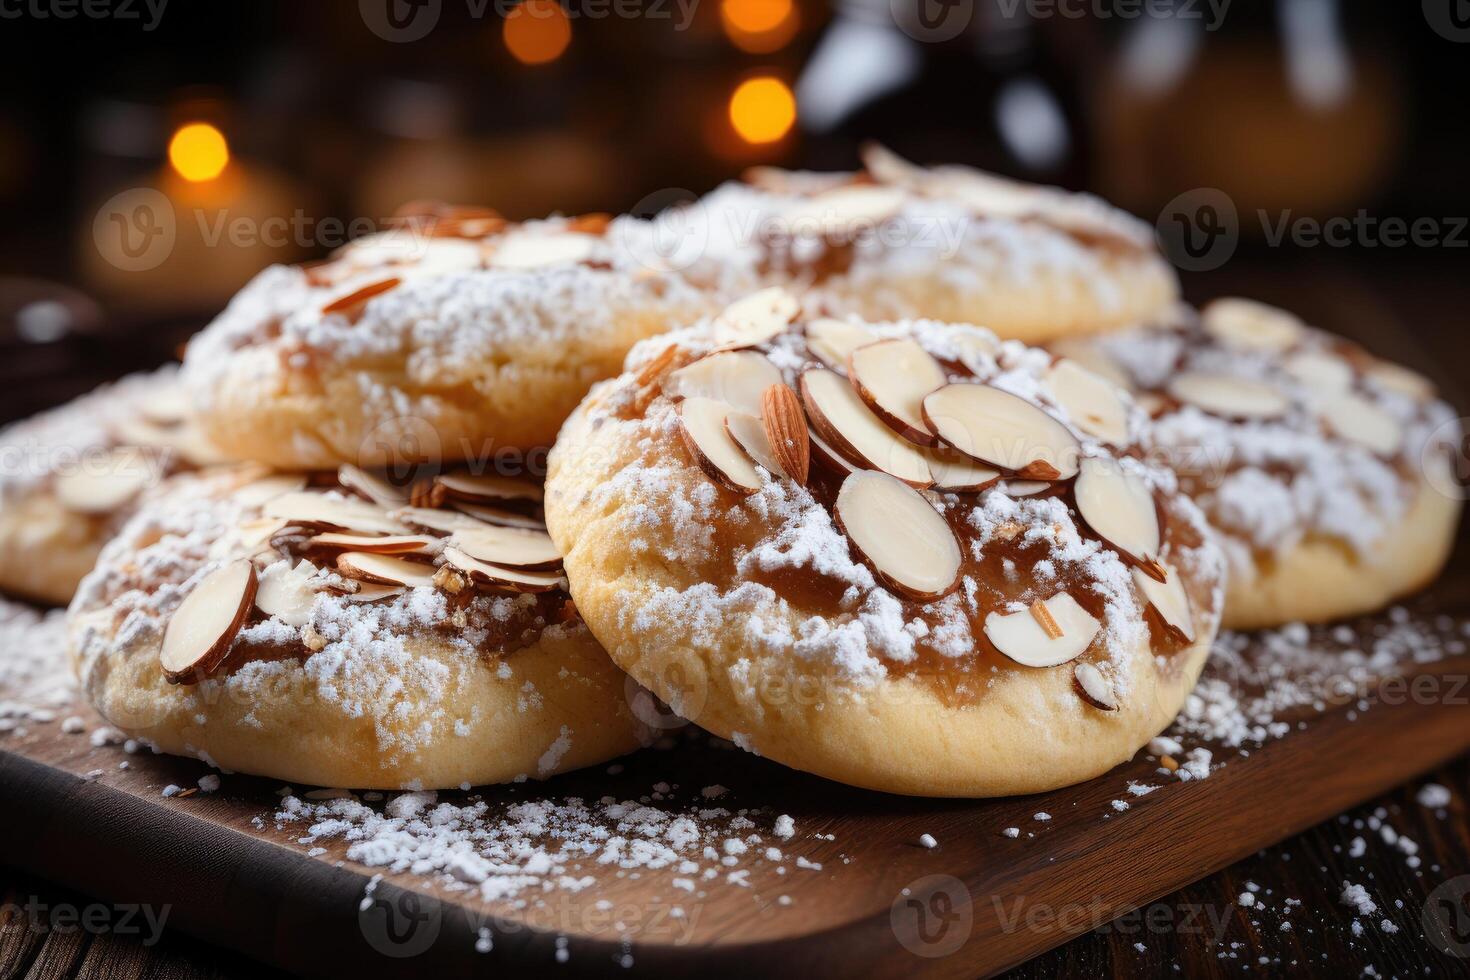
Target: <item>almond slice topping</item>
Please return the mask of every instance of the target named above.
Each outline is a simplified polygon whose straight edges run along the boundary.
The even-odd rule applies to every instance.
[[[1386,390],[1421,401],[1427,401],[1435,396],[1435,385],[1422,375],[1410,369],[1394,363],[1385,361],[1375,361],[1365,372],[1367,377]]]
[[[1288,398],[1273,386],[1258,381],[1202,372],[1187,372],[1172,378],[1167,387],[1169,394],[1181,402],[1190,404],[1208,413],[1227,418],[1252,420],[1277,418],[1286,414],[1290,406]]]
[[[936,599],[948,593],[957,583],[962,559],[960,547],[949,524],[919,492],[898,479],[881,472],[859,471],[849,474],[840,487],[834,506],[835,520],[858,552],[887,587],[909,598],[921,601]]]
[[[1177,640],[1186,643],[1193,643],[1196,635],[1190,601],[1181,578],[1173,567],[1164,564],[1165,580],[1160,582],[1137,568],[1132,569],[1132,578],[1146,601],[1159,626],[1168,634]]]
[[[453,473],[436,475],[435,482],[444,488],[449,495],[472,502],[492,502],[506,500],[527,500],[540,502],[543,498],[542,488],[527,480],[503,476],[498,474],[476,474]]]
[[[1367,398],[1349,391],[1322,400],[1318,407],[1323,421],[1329,430],[1341,439],[1358,444],[1383,457],[1393,457],[1403,444],[1403,430],[1398,421]]]
[[[489,260],[491,265],[498,268],[529,269],[558,264],[569,264],[584,261],[592,254],[596,239],[588,235],[570,232],[521,231],[509,234],[496,244]]]
[[[338,470],[338,480],[344,487],[357,493],[373,503],[383,507],[395,507],[408,503],[410,498],[409,488],[397,486],[378,474],[363,469],[352,464],[341,464]]]
[[[260,574],[254,601],[256,607],[267,616],[275,618],[294,628],[300,628],[310,620],[317,593],[309,582],[318,569],[309,562],[303,560],[291,568],[282,560],[273,564]]]
[[[1332,395],[1349,389],[1352,385],[1354,374],[1351,365],[1344,359],[1334,354],[1316,351],[1302,351],[1289,356],[1284,363],[1285,371],[1315,395]]]
[[[880,338],[867,328],[850,322],[831,318],[819,318],[808,323],[805,328],[806,339],[810,352],[827,367],[840,372],[846,372],[849,357],[857,348],[877,342]]]
[[[776,476],[783,477],[788,475],[775,455],[763,421],[753,416],[740,412],[731,411],[725,416],[724,425],[729,435],[742,450],[757,464]]]
[[[337,570],[348,577],[368,582],[412,588],[433,585],[434,566],[389,555],[360,552],[345,552],[337,557]]]
[[[1073,674],[1074,688],[1080,697],[1090,705],[1100,710],[1111,711],[1117,710],[1119,706],[1114,686],[1094,665],[1084,662],[1075,664]]]
[[[1129,373],[1103,349],[1096,339],[1082,337],[1057,339],[1047,345],[1052,352],[1060,357],[1073,361],[1091,373],[1106,380],[1126,392],[1133,392],[1135,387]]]
[[[76,461],[75,468],[56,476],[53,489],[62,506],[76,514],[106,514],[121,508],[139,495],[153,481],[153,473],[144,454],[132,449],[114,449],[101,458],[86,456]]]
[[[1056,401],[1067,413],[1076,427],[1086,433],[1115,446],[1126,446],[1129,441],[1128,418],[1127,408],[1117,387],[1106,379],[1093,373],[1074,361],[1063,359],[1052,366],[1048,374],[1048,381]]]
[[[306,477],[301,475],[282,474],[262,477],[245,484],[235,490],[233,496],[236,502],[246,507],[261,506],[278,497],[303,490],[307,484]]]
[[[390,516],[415,527],[448,534],[464,528],[472,529],[482,527],[487,523],[456,509],[452,510],[418,507],[402,507],[391,511]]]
[[[235,637],[243,625],[253,604],[258,582],[255,567],[249,558],[240,558],[231,561],[203,577],[177,607],[165,628],[160,650],[160,664],[165,677],[171,683],[191,683],[210,676],[224,660]]]
[[[761,419],[769,447],[784,474],[804,486],[809,475],[810,457],[809,430],[800,400],[794,391],[784,383],[767,388],[763,396],[763,411]]]
[[[483,585],[487,584],[506,591],[538,593],[552,591],[562,587],[566,580],[559,574],[515,570],[482,562],[455,548],[445,548],[444,558],[448,565],[468,574],[472,580]]]
[[[675,401],[693,397],[711,398],[725,403],[736,410],[758,417],[763,413],[763,394],[771,385],[784,383],[780,371],[762,354],[752,351],[726,351],[709,355],[669,374],[663,385],[663,392]]]
[[[756,346],[767,342],[786,330],[800,313],[800,302],[794,295],[779,287],[771,287],[751,294],[728,306],[716,317],[713,327],[713,335],[720,349],[731,350]]]
[[[1005,481],[1001,488],[1006,495],[1012,497],[1023,497],[1035,495],[1051,489],[1055,484],[1047,481],[1033,480],[1013,480]]]
[[[560,568],[563,558],[546,532],[486,526],[481,528],[456,531],[447,542],[447,547],[454,548],[479,561],[508,568],[531,570],[547,570]]]
[[[339,500],[319,492],[301,491],[281,495],[266,502],[263,508],[264,516],[277,517],[295,524],[344,531],[379,534],[410,534],[410,528],[388,516],[382,508],[356,500]]]
[[[1147,565],[1155,561],[1161,546],[1161,532],[1155,500],[1143,478],[1112,459],[1092,457],[1083,460],[1073,489],[1078,511],[1082,518],[1105,543],[1136,564]]]
[[[726,429],[725,421],[732,408],[727,403],[704,397],[692,397],[679,402],[676,410],[680,423],[680,431],[687,448],[698,464],[710,477],[733,491],[749,495],[761,487],[760,477],[751,459]]]
[[[963,383],[947,385],[927,395],[923,402],[925,421],[943,443],[974,459],[1030,479],[1057,480],[1076,475],[1081,445],[1066,426],[1026,399],[986,384]]]
[[[519,528],[545,531],[545,522],[539,519],[501,508],[487,506],[464,501],[452,500],[448,503],[456,510],[482,523],[497,526]]]
[[[351,602],[373,602],[397,597],[404,594],[407,590],[402,586],[396,586],[362,581],[356,591],[345,593],[342,597]]]
[[[401,280],[395,276],[387,279],[363,286],[324,305],[321,311],[322,315],[339,314],[354,319],[359,316],[370,300],[397,287]]]
[[[942,366],[913,339],[894,339],[880,341],[854,350],[849,357],[848,374],[853,387],[862,399],[883,422],[908,441],[925,446],[936,445],[937,439],[924,422],[922,408],[923,397],[948,383]]]
[[[919,447],[903,439],[888,426],[866,405],[846,379],[831,370],[818,369],[805,372],[801,378],[801,392],[808,416],[816,432],[840,453],[859,465],[885,472],[915,486],[928,487],[933,479],[928,463]]]
[[[1100,622],[1081,607],[1069,593],[1061,592],[1024,610],[1007,614],[992,612],[985,618],[984,633],[998,651],[1021,665],[1033,667],[1053,667],[1069,662],[1082,654],[1089,647],[1100,628]],[[1041,625],[1044,618],[1048,621],[1048,626]]]
[[[793,236],[824,236],[882,222],[894,216],[903,205],[906,195],[902,189],[870,184],[861,184],[841,187],[816,194],[785,209],[780,218],[787,233]]]
[[[1275,352],[1281,352],[1295,344],[1304,333],[1304,327],[1300,319],[1286,311],[1253,300],[1232,297],[1218,299],[1208,304],[1201,312],[1201,324],[1221,342],[1231,346]]]
[[[311,537],[305,544],[310,549],[320,549],[370,552],[380,554],[432,554],[436,549],[437,539],[428,536],[412,535],[371,536],[332,532],[326,532]]]
[[[954,492],[978,492],[998,482],[1001,476],[1000,471],[983,465],[953,450],[939,448],[925,451],[925,456],[933,477],[933,489]]]
[[[845,475],[856,471],[857,467],[846,459],[814,432],[809,432],[809,439],[812,458],[828,468]]]

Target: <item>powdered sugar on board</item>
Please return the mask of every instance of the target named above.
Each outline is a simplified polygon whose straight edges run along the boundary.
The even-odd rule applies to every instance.
[[[72,704],[76,694],[76,686],[65,655],[65,613],[59,610],[40,613],[26,606],[0,598],[0,737],[7,734],[26,735],[29,725],[55,722]],[[79,734],[86,726],[78,719],[68,716],[63,721],[63,728]]]

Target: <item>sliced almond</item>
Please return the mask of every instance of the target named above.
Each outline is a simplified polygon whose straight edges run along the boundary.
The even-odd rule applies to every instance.
[[[859,468],[846,459],[814,432],[809,432],[809,439],[812,459],[829,469],[833,470],[844,476],[855,471]]]
[[[408,488],[395,485],[382,476],[351,464],[342,464],[338,470],[337,479],[342,486],[359,494],[371,502],[383,507],[395,507],[408,503],[410,495]]]
[[[420,535],[403,535],[371,536],[332,532],[316,534],[305,543],[311,549],[370,552],[380,554],[432,554],[436,549],[438,538]]]
[[[1049,481],[1031,480],[1013,480],[1006,480],[1001,486],[1002,492],[1011,497],[1021,497],[1032,496],[1050,490],[1055,484]]]
[[[1181,578],[1172,566],[1162,565],[1166,579],[1161,582],[1146,574],[1139,567],[1132,570],[1133,581],[1148,604],[1160,627],[1179,642],[1194,643],[1196,633],[1189,599]]]
[[[784,383],[770,386],[763,394],[763,410],[761,419],[770,450],[785,475],[805,486],[809,474],[810,458],[809,430],[800,400],[794,391]]]
[[[933,479],[928,463],[919,447],[903,439],[888,426],[866,405],[846,379],[831,370],[819,369],[805,372],[801,378],[801,395],[809,418],[815,431],[840,453],[859,465],[888,473],[914,486],[927,487]]]
[[[724,425],[729,435],[735,442],[754,462],[776,476],[783,477],[788,476],[773,452],[763,420],[742,412],[731,411],[725,416]]]
[[[728,403],[705,397],[693,397],[682,400],[677,407],[681,435],[689,451],[697,463],[713,479],[732,490],[744,494],[754,493],[761,487],[761,479],[752,460],[731,436],[725,425],[726,416],[732,411]]]
[[[1322,400],[1318,406],[1323,422],[1331,432],[1340,438],[1360,445],[1383,457],[1393,457],[1403,445],[1403,428],[1397,420],[1367,398],[1349,391]]]
[[[1350,389],[1354,376],[1352,366],[1343,358],[1331,353],[1320,351],[1301,351],[1288,356],[1284,363],[1285,371],[1316,396],[1332,395]]]
[[[552,540],[545,532],[487,526],[456,531],[447,542],[447,547],[454,548],[477,560],[503,567],[528,570],[549,570],[559,568],[562,563],[562,557]]]
[[[850,354],[858,348],[878,341],[879,337],[866,327],[846,321],[830,318],[819,318],[806,324],[805,333],[809,351],[827,367],[840,372],[846,372]]]
[[[1057,402],[1067,413],[1076,427],[1086,433],[1115,446],[1125,446],[1129,443],[1128,414],[1127,407],[1118,388],[1110,381],[1093,373],[1072,360],[1062,359],[1053,365],[1048,374],[1048,383]]]
[[[884,584],[909,598],[922,601],[935,599],[948,593],[958,581],[962,557],[959,545],[949,524],[922,495],[901,480],[880,472],[858,471],[847,476],[838,491],[833,512],[838,525]]]
[[[759,417],[762,413],[764,392],[772,385],[784,383],[780,371],[762,354],[752,351],[725,351],[709,355],[669,374],[663,385],[663,392],[675,401],[693,397],[703,397],[718,400],[741,412]]]
[[[998,482],[1001,476],[1000,471],[977,462],[955,451],[942,448],[925,450],[925,456],[933,477],[933,489],[952,492],[979,492]]]
[[[346,576],[368,582],[412,588],[431,586],[435,569],[432,565],[393,556],[363,552],[345,552],[337,557],[337,570]]]
[[[786,330],[800,313],[800,302],[795,296],[780,287],[771,287],[749,295],[730,305],[716,317],[713,326],[713,336],[721,349],[731,350],[756,346],[767,342]]]
[[[1093,664],[1083,662],[1075,664],[1073,674],[1074,688],[1080,697],[1091,706],[1106,711],[1118,710],[1119,704],[1114,686]]]
[[[482,562],[455,548],[445,548],[443,558],[449,565],[469,575],[475,582],[507,591],[537,593],[553,591],[564,586],[566,580],[559,574],[515,570]]]
[[[392,535],[411,533],[411,529],[399,521],[390,518],[383,509],[375,505],[356,500],[339,499],[320,492],[302,491],[281,495],[265,502],[262,515],[280,518],[300,525],[333,530]]]
[[[1366,370],[1366,376],[1379,386],[1389,391],[1421,401],[1427,401],[1435,396],[1435,385],[1422,375],[1410,369],[1397,364],[1385,361],[1375,361]]]
[[[160,649],[160,664],[165,677],[171,683],[191,683],[209,677],[224,660],[234,639],[245,622],[252,607],[258,584],[257,574],[251,559],[241,558],[230,561],[202,578],[176,609],[165,628]]]
[[[797,202],[783,211],[781,220],[788,234],[795,236],[829,236],[880,223],[893,217],[901,208],[907,196],[902,189],[872,184],[856,184],[822,192]]]
[[[1201,322],[1205,329],[1223,343],[1231,346],[1275,352],[1281,352],[1294,345],[1304,333],[1304,326],[1300,319],[1286,311],[1252,300],[1231,297],[1218,299],[1208,304],[1201,312]]]
[[[233,496],[236,502],[246,507],[254,507],[261,506],[278,497],[303,490],[307,484],[306,476],[291,474],[280,474],[263,477],[250,482],[235,490]]]
[[[159,425],[172,426],[185,422],[193,413],[193,405],[181,384],[166,384],[154,390],[137,404],[138,410],[143,417]]]
[[[495,245],[489,259],[493,267],[515,269],[531,269],[560,264],[569,264],[585,261],[593,252],[597,240],[589,235],[574,233],[534,231],[509,233]]]
[[[370,300],[397,287],[401,281],[398,277],[392,277],[365,285],[324,305],[321,311],[322,315],[341,315],[353,319],[359,316]]]
[[[300,628],[309,622],[318,592],[310,582],[317,569],[310,562],[302,561],[293,567],[283,560],[270,566],[260,575],[254,601],[257,608],[268,617],[273,617],[294,628]]]
[[[1081,444],[1062,423],[1026,399],[986,384],[963,383],[946,385],[924,397],[923,408],[926,424],[945,444],[974,459],[1027,478],[1052,480],[1069,478],[1077,473]]]
[[[1054,667],[1068,662],[1079,656],[1089,647],[1100,628],[1100,622],[1081,607],[1069,593],[1062,592],[1034,605],[1041,607],[1052,628],[1044,628],[1041,621],[1031,608],[1008,614],[992,612],[985,618],[984,633],[999,652],[1020,664],[1031,667]]]
[[[545,531],[545,524],[542,520],[510,510],[457,500],[450,500],[450,506],[468,516],[485,524]]]
[[[1074,484],[1074,496],[1080,516],[1104,542],[1136,564],[1148,564],[1155,560],[1161,545],[1161,531],[1155,500],[1147,484],[1141,476],[1123,468],[1117,460],[1092,457],[1081,461],[1079,473]]]
[[[1181,402],[1192,405],[1208,413],[1226,418],[1252,420],[1277,418],[1286,414],[1291,406],[1287,396],[1272,386],[1263,382],[1222,375],[1199,372],[1186,372],[1171,379],[1167,387],[1168,393]]]
[[[1104,350],[1098,341],[1092,338],[1079,337],[1075,338],[1062,338],[1047,345],[1053,353],[1076,363],[1091,373],[1108,381],[1124,391],[1132,392],[1136,388],[1129,373]]]
[[[527,500],[539,502],[543,499],[543,489],[529,480],[493,474],[448,473],[437,475],[434,481],[440,486],[444,487],[448,494],[457,498],[478,503],[489,503],[508,500]]]
[[[143,453],[135,449],[115,449],[100,457],[88,455],[76,461],[75,468],[56,476],[53,491],[64,508],[76,514],[105,514],[113,512],[134,500],[152,482],[154,474]]]
[[[948,380],[941,365],[913,339],[902,338],[881,341],[854,350],[849,357],[848,374],[853,388],[876,415],[905,439],[918,445],[933,446],[938,440],[925,424],[922,414],[922,403],[925,396],[946,384]]]
[[[281,532],[290,526],[289,522],[277,518],[263,517],[244,522],[237,528],[241,546],[252,551],[266,547]]]
[[[352,602],[374,602],[399,597],[407,591],[403,586],[398,586],[367,582],[361,582],[356,590],[342,595],[346,600]]]
[[[463,528],[478,528],[487,523],[457,509],[452,510],[418,507],[401,507],[389,512],[391,517],[414,527],[448,534]]]

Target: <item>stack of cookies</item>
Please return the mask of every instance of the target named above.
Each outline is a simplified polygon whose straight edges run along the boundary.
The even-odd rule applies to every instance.
[[[649,692],[690,722],[774,761],[854,785],[922,796],[990,796],[1039,791],[1088,779],[1129,758],[1174,719],[1220,631],[1370,612],[1433,579],[1446,558],[1460,506],[1442,487],[1458,425],[1425,379],[1270,307],[1239,299],[1188,310],[1147,226],[1097,200],[953,167],[922,169],[875,148],[857,175],[758,171],[657,222],[595,215],[512,224],[487,209],[414,204],[391,230],[354,242],[326,263],[261,272],[189,346],[182,369],[123,382],[0,435],[27,462],[0,482],[0,586],[48,602],[69,600],[69,651],[87,699],[127,736],[228,769],[323,786],[428,789],[543,778],[632,751],[658,734]]]

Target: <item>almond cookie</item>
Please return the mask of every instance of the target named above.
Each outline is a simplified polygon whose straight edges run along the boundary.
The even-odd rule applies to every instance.
[[[637,243],[649,230],[635,219],[592,216],[512,224],[480,209],[414,206],[395,229],[353,241],[327,263],[306,267],[271,267],[257,276],[189,346],[184,373],[208,434],[239,457],[285,468],[329,468],[345,461],[365,466],[428,459],[481,459],[495,451],[549,446],[561,423],[594,381],[616,373],[633,342],[708,311],[709,299],[678,276],[643,265]]]
[[[1126,759],[1171,721],[1198,676],[1216,631],[1223,595],[1223,561],[1196,506],[1176,490],[1172,473],[1123,456],[1143,439],[1148,420],[1121,391],[1077,366],[976,327],[917,321],[878,324],[807,316],[791,296],[761,293],[703,324],[640,344],[621,377],[597,386],[569,420],[551,457],[545,513],[583,617],[617,663],[688,719],[761,755],[841,782],[895,793],[979,797],[1035,792],[1089,779]]]
[[[691,274],[754,285],[773,284],[810,292],[812,309],[877,319],[924,317],[984,325],[1003,337],[1035,343],[1055,337],[1108,330],[1156,316],[1177,300],[1177,276],[1157,251],[1151,227],[1093,197],[1013,181],[961,166],[918,168],[878,147],[865,151],[866,171],[855,173],[801,173],[762,168],[751,172],[745,183],[726,183],[694,205],[663,219],[683,236],[680,250]]]
[[[131,514],[139,498],[171,473],[219,461],[220,456],[191,423],[175,368],[169,366],[152,373],[130,376],[71,402],[0,431],[0,451],[5,457],[0,470],[0,589],[37,601],[60,605],[70,601],[79,581],[92,567],[101,548]]]
[[[1320,622],[1374,611],[1430,582],[1442,567],[1453,544],[1462,498],[1452,479],[1449,450],[1462,436],[1454,413],[1421,375],[1368,353],[1356,344],[1310,327],[1286,311],[1245,299],[1229,298],[1212,302],[1198,314],[1180,309],[1167,325],[1052,346],[1130,388],[1154,417],[1152,454],[1171,467],[1218,531],[1232,566],[1224,620],[1228,628],[1259,628],[1297,621]]]
[[[638,748],[642,731],[625,696],[625,676],[613,666],[581,621],[567,594],[558,555],[537,518],[539,486],[495,475],[445,474],[405,490],[377,474],[347,466],[335,477],[274,474],[253,467],[179,478],[145,505],[106,549],[69,608],[68,645],[84,694],[111,725],[165,752],[193,756],[230,770],[323,786],[381,789],[436,788],[546,777]]]

